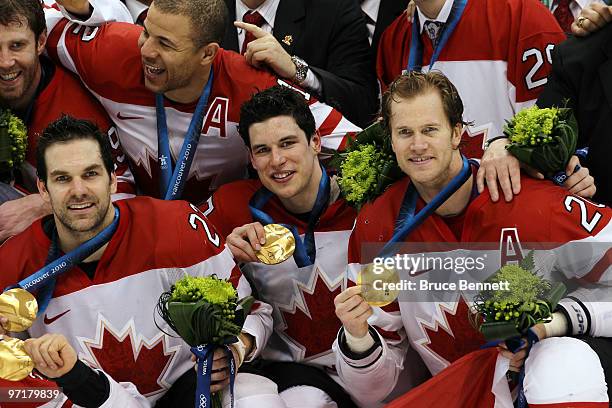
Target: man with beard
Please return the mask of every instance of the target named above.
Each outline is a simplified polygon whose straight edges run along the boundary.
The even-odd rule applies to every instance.
[[[269,73],[249,66],[240,55],[219,48],[227,22],[227,10],[223,0],[158,0],[151,4],[142,28],[133,24],[111,23],[95,28],[75,25],[66,20],[61,21],[50,36],[48,50],[52,57],[79,75],[82,81],[104,105],[107,111],[116,121],[120,141],[129,161],[140,193],[156,197],[169,198],[181,197],[197,204],[203,203],[216,188],[227,182],[245,178],[247,174],[248,152],[237,131],[239,108],[255,92],[283,82]],[[339,113],[306,94],[325,148],[336,149],[342,145],[346,133],[359,130]],[[85,15],[90,6],[86,4],[81,13]]]
[[[112,407],[151,406],[185,373],[193,373],[190,348],[179,338],[168,335],[171,331],[168,324],[154,321],[154,311],[161,293],[169,291],[172,284],[185,275],[202,276],[214,275],[230,281],[237,289],[239,299],[251,293],[248,283],[242,276],[223,240],[196,207],[184,201],[162,201],[143,196],[111,204],[111,195],[117,191],[117,177],[113,170],[110,146],[105,136],[90,122],[65,116],[48,126],[40,138],[37,150],[38,188],[42,198],[52,209],[53,214],[36,222],[22,233],[6,241],[0,248],[3,265],[0,286],[5,287],[21,282],[22,287],[28,287],[30,276],[64,254],[72,258],[63,260],[70,265],[61,274],[45,282],[36,292],[40,316],[28,331],[31,338],[25,341],[25,349],[32,358],[37,370],[62,388],[64,394],[50,405],[63,407],[66,399],[79,406]],[[270,307],[257,302],[247,318],[238,342],[231,345],[237,367],[266,341],[271,328]],[[228,386],[229,362],[223,350],[216,350],[212,370],[212,392],[220,391]]]
[[[43,7],[38,0],[1,0],[0,5],[0,109],[7,109],[23,120],[28,130],[28,144],[25,163],[15,172],[16,186],[29,195],[14,200],[0,203],[0,242],[10,236],[22,231],[36,219],[48,214],[50,209],[36,192],[35,153],[38,136],[49,123],[58,118],[64,113],[96,122],[112,141],[119,179],[117,199],[134,192],[130,182],[131,176],[124,157],[119,149],[116,131],[101,105],[89,94],[71,73],[42,55],[47,39],[47,32]],[[10,188],[5,183],[0,190]]]
[[[611,272],[609,257],[612,234],[612,210],[574,195],[548,181],[522,178],[523,190],[512,202],[491,202],[487,189],[479,195],[475,186],[475,164],[469,164],[459,151],[463,125],[463,104],[455,87],[443,74],[409,72],[394,81],[383,98],[382,110],[384,125],[390,130],[392,147],[400,167],[407,176],[392,185],[372,203],[364,206],[358,217],[349,242],[348,278],[356,283],[363,265],[386,256],[366,253],[376,243],[423,243],[456,243],[457,251],[442,250],[445,257],[470,248],[465,243],[482,246],[495,242],[497,249],[486,252],[487,263],[484,272],[490,274],[512,258],[519,260],[528,243],[547,243],[548,252],[538,254],[534,270],[551,277],[572,279],[609,286]],[[418,297],[408,290],[386,308],[371,307],[362,296],[363,286],[351,286],[335,299],[336,313],[343,324],[335,348],[337,355],[336,366],[342,380],[354,386],[352,391],[371,401],[383,399],[392,387],[402,366],[412,363],[403,359],[402,338],[407,335],[411,346],[418,352],[434,377],[454,362],[483,346],[484,338],[467,320],[471,295],[448,290],[444,298]],[[529,405],[581,403],[608,407],[603,365],[609,384],[612,365],[610,359],[612,328],[608,287],[580,288],[561,300],[551,322],[533,326],[540,341],[533,346],[525,364],[524,391]],[[461,406],[459,397],[473,396],[480,406],[513,406],[505,374],[507,370],[520,371],[527,352],[523,349],[514,354],[504,349],[499,357],[493,354],[492,366],[480,369],[502,372],[500,377],[488,377],[484,388],[470,389],[472,377],[459,375],[448,380],[465,386],[460,395],[431,393],[424,396],[438,402],[411,406]],[[457,283],[461,273],[435,266],[412,271],[399,269],[400,277],[420,286],[420,280]],[[410,254],[424,251],[405,246],[398,253]],[[449,405],[442,405],[443,396],[450,397]],[[421,211],[432,215],[418,218]],[[452,191],[441,199],[441,191]],[[479,250],[474,257],[483,255],[484,250]]]

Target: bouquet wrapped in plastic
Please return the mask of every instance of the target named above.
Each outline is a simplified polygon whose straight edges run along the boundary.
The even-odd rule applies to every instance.
[[[487,340],[506,340],[525,336],[530,328],[539,323],[544,323],[550,321],[555,307],[566,291],[565,285],[559,282],[552,283],[536,275],[534,271],[533,251],[518,265],[509,264],[502,267],[486,280],[488,282],[507,283],[508,290],[498,290],[482,291],[474,297],[474,305],[478,319],[482,318],[479,328]]]
[[[384,192],[389,185],[401,178],[403,174],[397,163],[394,152],[392,151],[390,135],[385,131],[381,123],[377,122],[360,132],[354,139],[350,140],[345,151],[336,153],[331,162],[331,166],[339,169],[339,176],[338,183],[342,194],[349,204],[359,209],[367,202],[372,201]]]
[[[0,109],[0,181],[9,183],[13,177],[12,173],[13,169],[18,167],[24,160],[27,147],[27,128],[21,120],[6,109]]]
[[[192,353],[197,357],[198,372],[195,406],[219,408],[222,406],[220,393],[210,395],[211,375],[214,349],[221,347],[225,348],[230,362],[230,393],[233,387],[233,377],[236,371],[235,363],[228,345],[238,341],[237,337],[240,333],[254,300],[251,296],[238,300],[236,290],[230,282],[220,279],[214,276],[196,277],[186,276],[175,283],[170,291],[162,293],[158,301],[157,310],[159,314],[164,320],[191,348]]]
[[[522,110],[513,117],[504,127],[504,134],[508,136],[510,144],[505,148],[520,161],[539,171],[559,185],[564,183],[566,178],[565,171],[571,157],[575,154],[578,136],[577,122],[570,108],[540,108],[533,106]]]

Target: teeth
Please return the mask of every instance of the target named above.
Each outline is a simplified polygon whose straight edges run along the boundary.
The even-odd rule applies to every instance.
[[[161,68],[156,67],[148,65],[145,65],[145,68],[148,74],[150,74],[154,75],[162,73],[164,70]]]
[[[291,172],[282,172],[280,173],[275,173],[273,176],[273,178],[278,179],[282,179],[287,177],[293,173]]]
[[[87,204],[74,204],[69,206],[70,209],[81,209],[88,208],[93,205],[89,203],[85,203]]]
[[[416,158],[412,158],[411,160],[415,162],[420,162],[425,161],[430,159],[430,157],[420,157]]]
[[[4,74],[0,75],[0,78],[5,81],[11,81],[15,79],[19,74],[19,72],[15,72],[15,73]]]

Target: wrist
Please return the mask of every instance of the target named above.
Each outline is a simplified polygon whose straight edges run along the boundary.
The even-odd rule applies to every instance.
[[[371,348],[375,344],[374,340],[368,331],[362,336],[354,336],[345,328],[344,332],[346,343],[350,350],[355,353],[363,353]]]
[[[507,144],[509,140],[508,136],[504,135],[500,135],[502,136],[497,136],[489,139],[486,141],[484,146],[485,150],[486,150],[494,144],[499,144],[499,141],[504,140]]]
[[[309,67],[305,61],[299,57],[294,54],[291,58],[295,71],[295,72],[292,78],[293,82],[300,84],[305,80],[308,73]]]

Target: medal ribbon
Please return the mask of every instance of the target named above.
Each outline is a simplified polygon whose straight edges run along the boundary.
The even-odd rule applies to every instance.
[[[443,48],[452,34],[462,15],[468,0],[454,0],[451,11],[436,46],[435,47],[429,65],[430,70],[438,58]],[[421,71],[423,63],[423,43],[421,38],[419,17],[418,13],[415,13],[412,28],[411,40],[407,71]]]
[[[160,166],[160,195],[166,200],[171,200],[180,199],[183,190],[187,180],[192,162],[195,155],[201,132],[203,121],[212,87],[213,83],[213,70],[211,69],[207,83],[199,99],[194,112],[179,155],[179,160],[176,164],[176,168],[172,170],[172,160],[170,150],[169,140],[164,103],[164,98],[162,94],[156,94],[156,109],[158,141],[158,162]]]
[[[314,229],[319,221],[320,217],[328,205],[330,197],[330,180],[322,164],[320,164],[322,173],[314,206],[309,217],[307,228],[304,235],[304,241],[300,237],[297,228],[293,225],[281,224],[289,229],[292,233],[294,237],[296,246],[293,256],[296,263],[300,268],[314,264],[316,257],[316,249],[314,237]],[[267,188],[261,187],[253,196],[249,202],[249,209],[254,220],[259,222],[263,225],[274,224],[273,218],[266,214],[262,209],[273,195]]]
[[[195,402],[195,408],[208,408],[212,407],[212,402],[210,390],[214,350],[219,347],[224,348],[230,363],[230,384],[229,384],[231,403],[231,408],[234,408],[234,385],[236,372],[235,361],[229,345],[219,346],[215,344],[208,344],[194,347],[191,347],[191,351],[197,358],[197,380]]]
[[[554,174],[554,175],[549,178],[557,185],[562,186],[568,178],[564,170]],[[577,150],[574,154],[584,163],[589,151],[589,147],[585,147]],[[574,173],[581,169],[581,165],[576,165],[574,169]]]
[[[59,250],[59,246],[57,242],[56,233],[52,242],[47,260],[47,265],[28,277],[22,280],[15,286],[9,287],[4,290],[20,287],[32,293],[40,288],[38,303],[39,305],[38,316],[42,315],[47,307],[52,296],[57,276],[64,273],[80,262],[88,257],[107,243],[112,237],[119,223],[119,210],[115,207],[115,215],[112,223],[95,236],[68,253],[58,258]]]
[[[470,178],[472,174],[469,160],[462,156],[463,161],[461,171],[422,209],[415,215],[416,203],[418,194],[412,182],[408,187],[404,196],[398,217],[396,221],[396,226],[392,238],[388,241],[380,252],[379,257],[387,257],[393,255],[395,249],[397,244],[404,241],[406,237],[451,196]]]

